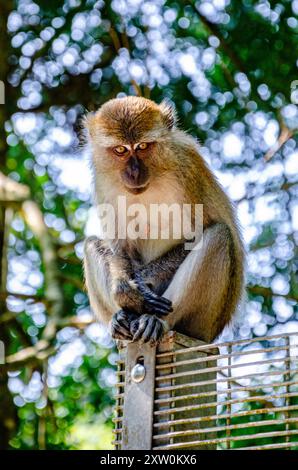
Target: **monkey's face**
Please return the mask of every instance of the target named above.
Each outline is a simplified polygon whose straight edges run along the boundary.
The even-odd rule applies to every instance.
[[[151,182],[160,172],[162,165],[160,156],[162,143],[168,136],[174,125],[175,118],[173,110],[168,106],[164,104],[159,105],[147,99],[138,97],[126,97],[126,98],[110,100],[105,104],[93,115],[87,117],[87,125],[93,149],[93,158],[97,175],[100,174],[107,179],[108,178],[116,184],[117,179],[128,192],[135,194],[139,194],[143,192],[149,187]]]
[[[143,192],[149,184],[150,177],[150,173],[147,162],[146,162],[150,157],[154,143],[150,142],[132,143],[129,145],[125,143],[108,149],[108,153],[112,153],[111,158],[116,158],[121,162],[120,173],[121,180],[128,191],[137,194]]]

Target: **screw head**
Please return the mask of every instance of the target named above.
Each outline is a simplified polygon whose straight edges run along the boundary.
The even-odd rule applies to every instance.
[[[141,364],[138,363],[132,368],[131,373],[131,377],[132,379],[135,383],[139,383],[143,381],[145,377],[146,373],[146,371],[145,367]]]

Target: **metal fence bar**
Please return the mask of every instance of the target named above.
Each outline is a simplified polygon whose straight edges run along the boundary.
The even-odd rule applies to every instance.
[[[297,423],[297,418],[289,418],[285,419],[282,419],[250,422],[241,424],[233,425],[226,426],[226,425],[209,428],[199,429],[186,430],[182,432],[174,432],[163,434],[159,434],[153,435],[153,439],[164,439],[170,437],[178,436],[182,434],[191,435],[199,434],[206,433],[204,434],[218,432],[227,430],[231,431],[232,430],[243,429],[255,427],[261,427],[277,425],[288,423]]]
[[[287,337],[297,337],[298,332],[292,332],[294,333],[289,333],[260,337],[248,339],[238,340],[213,344],[212,345],[208,344],[203,344],[199,346],[189,347],[187,352],[185,349],[181,349],[177,350],[173,353],[174,352],[169,351],[165,353],[157,353],[156,358],[164,357],[169,355],[173,355],[184,354],[188,352],[202,351],[207,350],[211,351],[215,347],[220,348],[229,346],[231,344],[234,346],[238,345],[251,344],[256,342],[269,341],[280,339]]]
[[[115,427],[114,431],[115,437],[114,445],[116,450],[120,450],[120,441],[122,433],[122,427],[123,413],[121,412],[119,417],[117,419],[117,423],[115,420]],[[118,390],[123,393],[119,393],[117,398],[116,399],[116,406],[119,411],[123,405],[124,387],[124,383],[118,383],[116,386]],[[125,367],[125,361],[119,358],[117,362],[117,371],[123,371]]]
[[[273,365],[278,362],[282,363],[291,360],[298,360],[298,356],[294,357],[296,358],[290,357],[281,358],[269,359],[247,363],[234,364],[230,366],[221,366],[192,371],[182,372],[177,373],[169,375],[170,376],[157,377],[156,380],[159,380],[171,378],[176,378],[180,377],[194,374],[198,375],[202,374],[206,372],[219,372],[225,369],[231,369],[247,367],[254,367],[257,365]],[[179,365],[176,363],[176,367]]]
[[[288,431],[278,431],[263,433],[251,434],[238,436],[234,436],[228,437],[229,441],[234,442],[244,440],[258,439],[272,437],[278,437],[287,435],[285,434],[292,435],[298,435],[298,429],[294,430]],[[217,444],[221,443],[225,443],[227,439],[226,437],[220,438],[214,440],[210,439],[202,441],[190,441],[186,443],[181,443],[162,446],[153,447],[153,450],[166,450],[184,448],[183,445],[184,444],[186,448],[191,448],[199,446],[204,446],[204,445],[216,443]],[[298,442],[296,444],[298,447]]]
[[[227,449],[230,449],[230,442],[229,438],[231,435],[230,424],[231,426],[231,405],[232,401],[231,386],[231,382],[229,379],[227,382],[227,399],[228,397],[227,409],[226,428],[226,438],[227,436],[226,443]],[[228,367],[227,372],[228,376],[227,378],[231,379],[231,372],[232,360],[231,356],[232,348],[230,344],[228,347]]]
[[[285,377],[286,381],[289,382],[290,378],[290,360],[289,356],[290,348],[290,340],[288,335],[285,339],[285,343],[287,347],[287,351],[289,360],[287,361],[286,362],[286,369],[287,373]],[[286,427],[286,431],[290,431],[288,419],[289,417],[289,413],[288,409],[285,412]],[[288,408],[290,405],[290,397],[288,396],[286,397],[285,398],[285,403],[287,407]],[[285,438],[286,443],[290,443],[290,437],[288,433]],[[286,385],[286,392],[289,393],[290,391],[289,387],[290,386]],[[289,447],[286,448],[289,449]]]
[[[280,407],[270,407],[252,410],[240,412],[237,412],[237,417],[249,416],[256,415],[264,414],[272,412],[282,412],[287,410],[292,411],[298,411],[298,405],[292,405],[289,407],[282,406]],[[197,418],[191,419],[193,418],[183,420],[179,420],[167,421],[167,425],[175,424],[192,423],[197,423],[201,421],[208,421],[226,418],[228,415],[224,413],[222,414],[216,414],[209,416]],[[156,427],[162,427],[162,423],[154,423],[153,426]]]
[[[267,444],[259,446],[250,446],[249,448],[245,447],[240,447],[235,450],[265,450],[276,449],[289,448],[296,447],[298,450],[298,442],[292,442],[288,444],[282,443]]]
[[[229,379],[226,375],[224,379],[216,379],[216,384],[223,383],[228,381],[232,381],[243,379],[253,378],[264,377],[262,376],[269,377],[274,376],[287,375],[289,371],[285,370],[287,371],[277,370],[279,371],[267,371],[262,373],[246,374],[242,376],[234,376],[230,378]],[[186,387],[196,386],[200,384],[205,385],[212,382],[205,381],[201,381],[199,382],[193,382],[187,383],[183,385],[184,389]],[[298,373],[298,369],[292,369],[291,372],[292,374],[296,374]],[[173,390],[179,387],[181,388],[183,386],[170,386]],[[159,392],[160,388],[156,387],[154,391]]]
[[[258,349],[245,351],[238,351],[232,352],[232,346],[228,344],[228,347],[231,352],[227,353],[229,354],[224,354],[212,355],[213,359],[224,359],[232,357],[239,357],[247,355],[260,354],[271,352],[286,351],[290,349],[290,345],[288,346],[277,346],[275,347]],[[189,360],[176,361],[175,364],[184,365],[195,364],[208,361],[207,357],[200,357],[195,359]],[[171,362],[163,364],[155,366],[158,371],[159,370],[164,368],[168,368],[175,365]]]
[[[220,402],[214,402],[192,405],[191,406],[177,407],[168,409],[164,409],[159,411],[155,411],[154,414],[157,415],[172,413],[178,413],[182,411],[190,411],[195,409],[204,408],[212,406],[221,406],[235,404],[243,403],[247,403],[253,401],[264,401],[265,399],[268,403],[269,399],[264,397],[264,395],[260,395],[258,396],[248,397],[241,399],[233,399],[227,400]],[[270,399],[275,399],[289,397],[297,397],[297,392],[292,392],[290,393],[283,393],[276,395],[270,395]]]
[[[236,388],[230,388],[233,393],[246,392],[268,388],[283,387],[288,386],[288,388],[293,385],[298,385],[298,381],[288,381],[286,382],[281,382],[271,383],[264,385],[265,384],[260,384],[253,386],[244,386]],[[172,401],[191,399],[206,396],[204,397],[211,396],[218,396],[223,394],[227,394],[227,390],[217,390],[215,391],[205,392],[201,392],[194,394],[182,395],[174,399],[171,397],[163,399],[163,398],[155,400],[155,403],[168,403]],[[116,395],[116,398],[122,396],[124,395]],[[227,380],[227,382],[231,382],[231,380]],[[289,391],[286,393],[290,393],[290,389]],[[198,387],[200,384],[198,382]],[[157,394],[159,392],[156,390]]]

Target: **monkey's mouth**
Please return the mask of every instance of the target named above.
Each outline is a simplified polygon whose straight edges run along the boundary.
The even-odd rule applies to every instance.
[[[131,186],[125,185],[126,188],[130,193],[135,194],[140,194],[144,192],[148,187],[149,186],[149,182],[146,183],[146,184],[138,186]]]

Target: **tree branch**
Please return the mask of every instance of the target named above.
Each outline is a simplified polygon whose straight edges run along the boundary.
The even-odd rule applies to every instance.
[[[267,162],[271,160],[274,156],[281,148],[294,134],[298,132],[298,129],[289,129],[283,122],[281,125],[281,131],[279,137],[277,141],[267,152],[264,157],[264,160]]]
[[[62,315],[63,305],[63,295],[61,289],[61,284],[59,280],[59,273],[57,265],[57,258],[55,248],[52,239],[44,222],[42,213],[36,203],[32,201],[24,201],[22,208],[23,215],[27,224],[39,242],[41,250],[43,263],[44,263],[45,287],[45,297],[49,306],[49,312],[51,317],[44,332],[44,338],[52,338],[55,334],[55,326],[57,318]],[[55,322],[51,320],[55,318]]]
[[[25,200],[30,197],[30,189],[25,185],[17,182],[6,176],[0,171],[0,202],[20,202]]]
[[[9,370],[17,370],[30,363],[37,363],[47,358],[55,352],[55,347],[50,345],[48,341],[44,340],[39,340],[35,345],[31,347],[25,348],[11,355],[7,356],[5,360],[5,364],[0,367]]]

